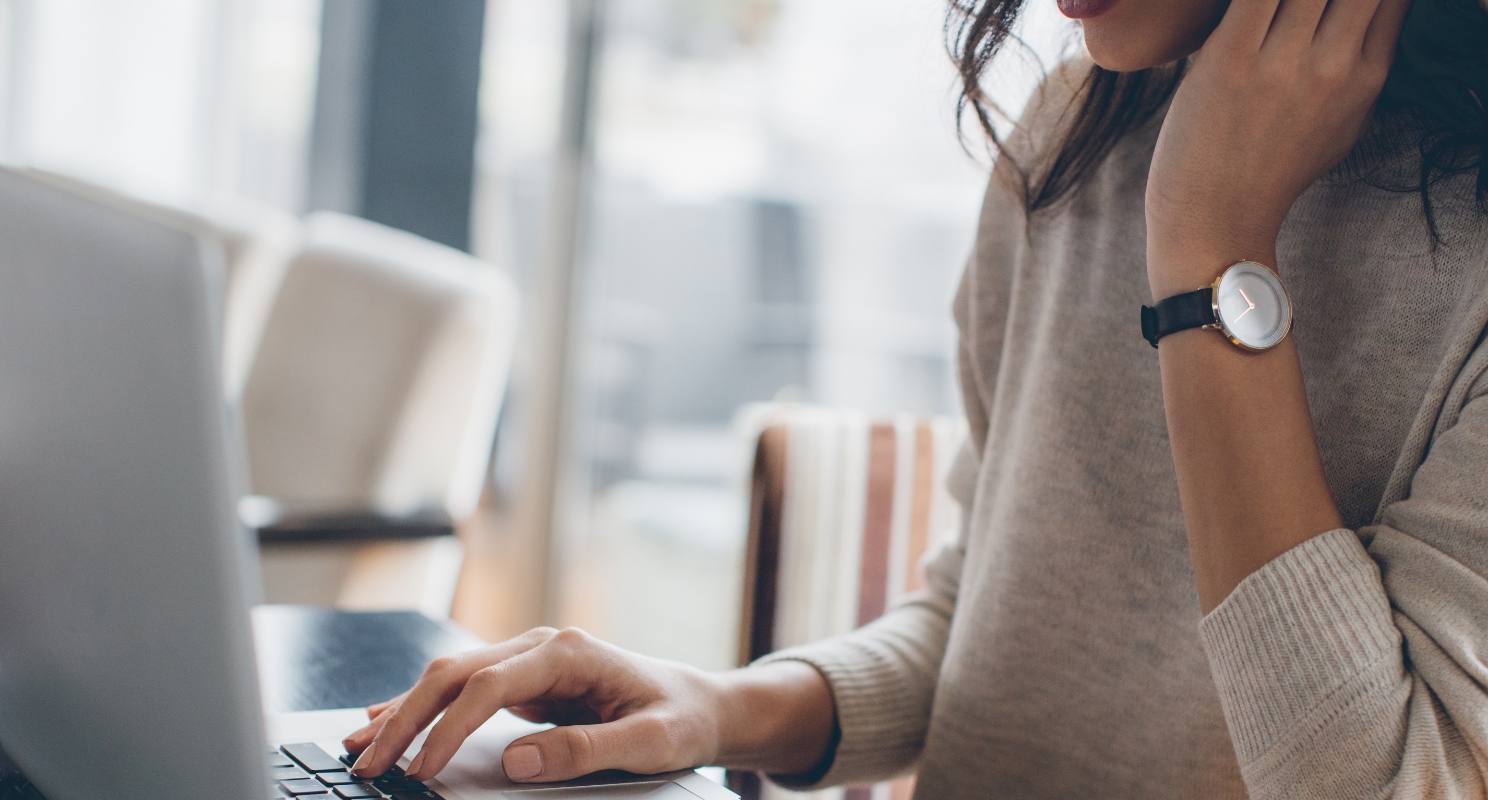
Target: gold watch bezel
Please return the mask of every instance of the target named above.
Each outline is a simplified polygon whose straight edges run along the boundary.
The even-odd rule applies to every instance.
[[[1293,307],[1291,298],[1277,271],[1260,262],[1251,260],[1241,260],[1229,266],[1207,287],[1201,287],[1211,289],[1211,310],[1215,322],[1201,327],[1219,332],[1235,346],[1247,352],[1258,353],[1272,349],[1284,342],[1289,335],[1293,320]],[[1243,266],[1252,266],[1261,268],[1271,275],[1276,287],[1285,301],[1286,316],[1282,332],[1275,342],[1263,347],[1255,347],[1239,340],[1225,324],[1219,308],[1219,288],[1224,279],[1234,270]]]

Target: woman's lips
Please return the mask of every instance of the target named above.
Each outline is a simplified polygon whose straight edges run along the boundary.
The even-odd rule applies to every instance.
[[[1119,0],[1057,0],[1058,9],[1066,17],[1072,19],[1086,19],[1096,17],[1109,11]]]

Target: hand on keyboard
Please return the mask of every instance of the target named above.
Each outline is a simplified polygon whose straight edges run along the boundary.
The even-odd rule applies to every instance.
[[[349,754],[335,758],[313,743],[286,744],[269,755],[275,786],[270,799],[288,797],[297,800],[443,800],[422,783],[408,778],[396,765],[376,777],[364,778],[351,775],[349,769],[355,758]]]
[[[394,765],[420,731],[445,712],[408,768],[410,778],[428,779],[444,768],[466,737],[503,707],[530,721],[553,722],[561,726],[516,740],[505,752],[502,763],[510,780],[526,782],[566,780],[607,768],[652,774],[711,763],[719,756],[722,679],[684,665],[640,656],[606,644],[578,630],[537,629],[513,640],[433,662],[409,694],[368,709],[373,722],[344,741],[347,751],[361,754],[352,771],[354,775],[377,775]]]

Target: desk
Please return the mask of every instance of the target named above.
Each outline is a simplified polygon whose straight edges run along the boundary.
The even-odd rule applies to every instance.
[[[268,708],[275,711],[306,711],[361,707],[393,697],[412,686],[429,660],[483,645],[481,640],[453,623],[437,621],[416,612],[350,612],[295,606],[263,606],[253,609],[254,634],[263,695]],[[0,800],[42,800],[40,796],[0,751]]]
[[[449,621],[437,621],[414,611],[374,612],[351,612],[307,607],[259,606],[252,611],[259,674],[265,704],[270,710],[284,712],[362,707],[394,697],[412,687],[428,662],[440,657],[483,645],[482,640]]]

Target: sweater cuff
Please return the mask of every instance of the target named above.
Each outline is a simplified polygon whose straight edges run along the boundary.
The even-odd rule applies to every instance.
[[[1341,707],[1354,699],[1348,685],[1364,682],[1381,659],[1399,656],[1401,641],[1377,567],[1352,530],[1338,529],[1318,536],[1290,550],[1246,578],[1217,608],[1204,618],[1199,629],[1241,768],[1256,765],[1275,745],[1307,738],[1329,715],[1324,708]]]
[[[899,687],[902,677],[892,663],[846,639],[838,638],[779,651],[758,659],[754,666],[791,660],[810,664],[824,676],[833,695],[838,733],[821,763],[810,772],[789,776],[769,775],[770,780],[788,789],[801,790],[878,780],[885,777],[885,765],[905,761],[912,763],[919,751],[925,715]]]

